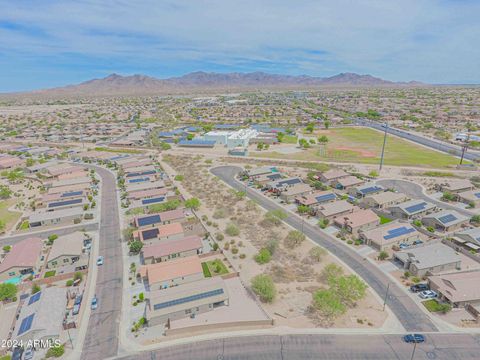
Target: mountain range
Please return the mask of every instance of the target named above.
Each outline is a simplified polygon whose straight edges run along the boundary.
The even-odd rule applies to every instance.
[[[289,88],[293,89],[321,87],[365,87],[388,86],[417,86],[423,84],[418,82],[393,82],[369,75],[361,75],[354,73],[342,73],[329,77],[316,77],[305,75],[294,76],[288,75],[271,74],[262,72],[240,73],[236,72],[228,73],[210,73],[199,71],[181,76],[161,79],[139,74],[127,76],[112,74],[100,79],[94,79],[78,84],[55,88],[38,90],[31,92],[35,94],[52,95],[125,95],[167,93],[180,93],[189,90],[205,90],[212,89],[223,90],[246,89],[272,89]]]

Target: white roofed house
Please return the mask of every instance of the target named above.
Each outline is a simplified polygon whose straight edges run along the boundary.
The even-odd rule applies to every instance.
[[[329,203],[324,203],[320,205],[315,208],[315,214],[319,219],[324,220],[332,220],[336,218],[353,212],[357,208],[348,202],[344,200],[339,200],[341,201],[337,201]]]
[[[446,232],[450,232],[458,229],[469,223],[469,217],[463,215],[454,210],[445,210],[425,216],[422,218],[422,222],[425,226],[434,228],[437,231]]]
[[[66,224],[73,223],[80,223],[83,218],[83,208],[69,208],[56,211],[38,211],[32,214],[28,218],[30,228],[34,228],[44,226],[53,226]]]
[[[480,205],[480,190],[476,189],[474,190],[470,190],[458,193],[457,196],[458,200],[464,203],[473,205],[473,207],[479,207]]]
[[[474,185],[467,179],[454,179],[443,182],[439,185],[439,189],[444,192],[447,192],[457,194],[462,192],[474,190]]]

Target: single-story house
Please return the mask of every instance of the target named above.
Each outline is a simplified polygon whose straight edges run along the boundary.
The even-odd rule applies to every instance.
[[[334,202],[328,203],[324,203],[320,205],[315,207],[315,214],[318,218],[323,220],[327,219],[328,220],[332,220],[339,216],[343,216],[347,214],[351,213],[357,208],[345,200],[340,200]]]
[[[463,192],[468,191],[474,190],[475,186],[472,184],[470,180],[466,179],[454,179],[443,182],[439,186],[440,191],[445,192],[453,193],[455,194]]]
[[[361,200],[360,205],[363,207],[379,209],[385,209],[404,202],[408,200],[408,197],[402,193],[398,193],[390,191],[387,191],[375,194],[366,196]]]
[[[180,239],[185,236],[183,227],[181,223],[174,222],[169,224],[161,225],[151,228],[143,229],[136,231],[134,231],[133,236],[135,240],[141,241],[145,243],[149,243],[156,242],[157,240]]]
[[[57,211],[38,211],[30,215],[28,219],[30,228],[33,228],[43,226],[49,226],[65,224],[77,222],[81,221],[83,217],[83,208],[70,208]]]
[[[461,258],[457,252],[450,247],[439,242],[434,243],[405,250],[399,251],[394,253],[395,260],[401,263],[405,269],[409,271],[413,275],[419,277],[455,270],[459,270],[461,267]]]
[[[461,248],[463,248],[470,252],[480,253],[480,228],[472,228],[463,231],[457,232],[450,239],[457,245]]]
[[[160,189],[165,187],[165,183],[161,180],[156,180],[158,181],[149,182],[145,182],[129,184],[126,185],[126,191],[129,193],[146,190],[155,189]]]
[[[337,200],[337,195],[332,191],[317,191],[313,193],[309,194],[304,194],[300,196],[295,197],[295,202],[300,205],[309,206],[315,206],[324,203],[332,202]]]
[[[247,176],[252,180],[261,175],[267,175],[273,173],[278,173],[278,171],[275,167],[269,166],[265,166],[263,167],[259,167],[247,170],[246,173]]]
[[[385,188],[379,185],[369,183],[359,186],[355,186],[351,187],[348,191],[349,194],[358,198],[365,198],[366,196],[375,194],[380,193],[385,191]]]
[[[357,187],[363,184],[364,184],[364,180],[363,180],[351,175],[348,175],[350,176],[340,178],[331,182],[331,186],[337,189],[344,190],[345,190],[349,189],[353,187]]]
[[[146,281],[150,291],[158,290],[200,280],[204,278],[203,271],[200,259],[196,254],[195,256],[183,257],[168,261],[144,265],[140,267],[139,272],[140,276]]]
[[[419,218],[431,213],[433,213],[436,209],[436,205],[420,199],[416,199],[408,201],[392,206],[388,209],[393,216],[397,218],[404,219]]]
[[[54,269],[67,265],[71,265],[75,264],[77,266],[76,271],[83,269],[88,267],[88,255],[84,250],[86,243],[91,239],[81,232],[78,231],[73,233],[61,236],[54,241],[47,258],[47,268]]]
[[[464,203],[469,204],[473,204],[475,208],[476,207],[480,206],[480,190],[468,190],[470,191],[461,192],[457,194],[458,200]]]
[[[428,227],[433,227],[437,231],[446,232],[450,232],[460,228],[464,225],[468,224],[470,219],[466,216],[461,214],[454,210],[445,210],[425,216],[421,219],[423,224]]]
[[[202,254],[203,246],[201,237],[194,235],[178,239],[168,240],[164,240],[151,245],[147,245],[142,248],[142,252],[143,262],[146,264],[150,264],[167,261],[177,258]]]
[[[82,184],[85,186],[90,186],[92,179],[87,176],[83,176],[85,177],[71,178],[73,179],[57,180],[49,183],[45,183],[46,187],[51,188],[61,188],[65,186],[77,185]]]
[[[291,177],[293,178],[287,178],[267,183],[266,187],[270,190],[277,193],[280,193],[288,188],[297,184],[303,184],[303,182],[300,178],[296,177]]]
[[[310,193],[311,193],[313,189],[312,189],[310,185],[303,183],[298,183],[284,189],[280,194],[280,199],[285,200],[283,201],[288,202],[293,201],[295,197]]]
[[[153,214],[142,215],[134,217],[133,224],[136,228],[140,229],[151,228],[160,225],[164,225],[172,223],[180,223],[186,219],[186,211],[183,209],[174,209],[176,210],[171,210]]]
[[[334,224],[338,227],[344,229],[350,233],[354,236],[358,236],[360,231],[366,231],[376,227],[380,224],[380,219],[370,208],[365,210],[361,210],[351,213],[336,217],[334,220]]]
[[[170,190],[166,188],[161,188],[159,189],[141,190],[128,193],[127,198],[129,201],[142,200],[151,198],[162,197],[168,196]]]
[[[168,327],[170,321],[181,319],[210,311],[220,306],[228,305],[229,295],[223,279],[220,277],[213,277],[171,288],[152,291],[147,294],[146,309],[146,317],[148,326],[165,325]]]
[[[43,246],[43,240],[37,237],[32,237],[21,241],[13,245],[11,250],[6,255],[2,262],[0,264],[0,282],[2,282],[17,278],[27,274],[32,274],[38,271],[41,265],[41,253]]]
[[[65,316],[67,301],[67,289],[53,286],[45,288],[27,298],[21,307],[17,322],[16,322],[13,336],[16,341],[22,341],[26,343],[33,340],[37,340],[59,339],[63,331],[63,321]]]
[[[91,189],[91,184],[87,183],[80,183],[82,184],[68,185],[59,187],[51,188],[48,189],[47,194],[59,194],[68,192],[83,191],[90,191]]]
[[[376,228],[360,232],[360,239],[362,239],[364,243],[377,249],[380,251],[390,248],[395,245],[406,244],[411,245],[417,242],[422,241],[423,235],[414,228],[413,226],[406,222],[404,223],[397,220]]]
[[[453,307],[462,307],[468,305],[476,306],[480,305],[480,270],[475,270],[473,271],[459,272],[433,276],[429,277],[428,281],[430,288],[438,293],[441,300],[449,302]]]
[[[320,174],[320,180],[325,183],[332,186],[333,183],[341,178],[344,178],[350,176],[348,173],[341,169],[331,169],[329,170],[324,172]]]

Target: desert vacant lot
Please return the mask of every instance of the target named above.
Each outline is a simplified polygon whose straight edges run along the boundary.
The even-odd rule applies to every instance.
[[[12,199],[8,200],[0,201],[0,219],[5,225],[5,231],[9,230],[16,222],[21,215],[21,213],[19,212],[13,212],[8,210],[8,208],[14,204],[16,202]],[[1,228],[0,231],[1,233]]]
[[[275,151],[261,152],[252,152],[252,156],[302,160],[317,160],[374,164],[379,162],[383,138],[383,133],[367,128],[350,128],[337,128],[333,129],[316,131],[312,136],[316,137],[326,135],[329,141],[326,146],[320,145],[315,145],[308,149],[303,151],[289,154],[281,154]],[[388,135],[385,153],[385,165],[410,166],[415,166],[437,168],[441,168],[450,167],[458,164],[458,159],[452,156],[431,150],[404,140]]]

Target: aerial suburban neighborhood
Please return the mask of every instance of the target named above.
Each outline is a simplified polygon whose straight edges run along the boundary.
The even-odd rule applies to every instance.
[[[83,360],[119,359],[204,360],[316,359],[335,360],[480,360],[480,65],[478,16],[480,7],[475,1],[299,1],[294,3],[259,1],[78,1],[18,2],[7,0],[0,11],[0,326],[0,360],[64,359]]]

